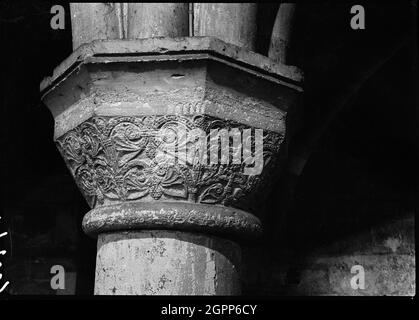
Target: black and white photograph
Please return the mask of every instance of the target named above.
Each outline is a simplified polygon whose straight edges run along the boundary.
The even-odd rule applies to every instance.
[[[263,302],[269,300],[271,307],[279,300],[401,299],[416,300],[415,217],[419,201],[418,22],[417,1],[316,1],[241,3],[68,3],[5,0],[0,3],[2,116],[1,126],[2,210],[0,214],[0,300],[69,300],[134,299],[150,312],[149,319],[224,318],[252,319],[268,312]]]

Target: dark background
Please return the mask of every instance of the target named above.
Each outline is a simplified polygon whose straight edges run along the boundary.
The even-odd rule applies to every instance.
[[[296,176],[284,169],[282,181],[273,189],[268,208],[270,218],[262,257],[250,259],[244,288],[246,294],[288,294],[299,283],[305,257],[326,246],[335,248],[327,254],[342,254],[349,246],[364,243],[357,236],[388,223],[397,223],[386,232],[400,233],[405,246],[414,250],[413,218],[417,207],[418,128],[417,97],[417,37],[416,1],[398,1],[365,5],[367,30],[351,30],[350,25],[350,8],[354,3],[325,1],[312,4],[302,3],[295,30],[292,63],[303,69],[306,75],[303,109],[295,111],[289,126],[289,154],[297,154],[311,136],[320,135],[311,145],[308,160],[300,176]],[[50,75],[53,69],[72,52],[71,29],[68,3],[64,5],[66,12],[65,30],[54,30],[50,28],[52,2],[33,3],[21,1],[7,1],[0,4],[0,18],[2,33],[2,144],[1,153],[3,210],[0,231],[10,232],[1,245],[9,252],[2,258],[3,278],[9,281],[8,294],[55,294],[49,285],[51,265],[62,264],[68,271],[77,273],[76,294],[89,294],[93,292],[95,258],[95,240],[89,238],[81,231],[81,219],[89,209],[72,179],[53,142],[53,119],[47,108],[40,102],[39,84],[43,77]],[[266,55],[278,4],[260,4],[258,22],[258,52]],[[259,269],[264,262],[270,266],[263,276],[251,268]],[[378,60],[382,62],[376,69],[369,71]],[[407,39],[398,49],[393,50],[402,39]],[[275,281],[275,274],[285,277]]]

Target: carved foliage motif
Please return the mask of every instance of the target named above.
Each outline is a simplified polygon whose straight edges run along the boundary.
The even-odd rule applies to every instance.
[[[90,206],[93,207],[114,201],[141,200],[147,201],[170,200],[180,200],[203,203],[216,204],[246,208],[251,199],[266,180],[266,175],[271,173],[283,136],[273,132],[263,132],[263,151],[264,169],[260,175],[243,175],[243,164],[207,164],[192,160],[184,163],[160,161],[156,154],[164,142],[157,133],[163,128],[176,132],[180,127],[188,131],[200,128],[208,137],[211,129],[233,128],[246,129],[250,128],[234,122],[203,115],[192,116],[166,115],[160,116],[113,117],[94,117],[84,122],[74,129],[57,139],[57,145],[67,165]],[[197,150],[192,147],[194,141],[187,141],[186,151]]]

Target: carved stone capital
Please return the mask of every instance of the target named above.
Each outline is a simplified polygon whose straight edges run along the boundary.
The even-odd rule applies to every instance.
[[[116,230],[149,229],[168,229],[205,232],[247,237],[260,234],[261,228],[257,213],[258,203],[262,201],[267,185],[272,182],[278,169],[278,156],[285,134],[285,119],[288,108],[297,102],[300,91],[301,74],[297,69],[273,63],[267,58],[213,38],[195,38],[95,41],[78,49],[54,71],[53,76],[42,83],[43,99],[54,115],[56,144],[77,184],[92,209],[84,218],[84,229],[89,235]]]

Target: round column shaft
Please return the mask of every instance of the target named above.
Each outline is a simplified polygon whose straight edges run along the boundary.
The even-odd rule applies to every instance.
[[[186,3],[70,3],[73,45],[73,50],[77,49],[81,45],[95,40],[108,39],[133,39],[168,36],[169,37],[181,37],[189,35],[189,5]]]
[[[165,36],[172,37],[177,37],[188,36],[189,30],[188,5],[187,3],[130,3],[128,7],[128,39],[133,39]]]
[[[132,231],[105,233],[99,235],[96,265],[95,294],[102,295],[240,295],[240,284],[238,266],[240,262],[240,247],[234,242],[217,237],[196,233],[162,230],[143,230],[141,231]]]
[[[295,18],[296,4],[292,3],[281,3],[279,8],[277,14],[272,33],[268,56],[273,60],[282,63],[286,64],[290,64],[290,48],[291,36],[293,28],[295,22]]]
[[[194,3],[194,36],[213,36],[246,49],[255,51],[256,35],[257,28],[256,21],[257,3]]]

